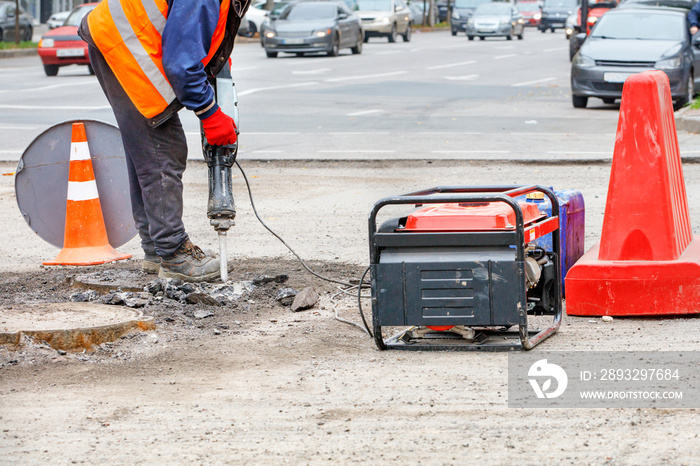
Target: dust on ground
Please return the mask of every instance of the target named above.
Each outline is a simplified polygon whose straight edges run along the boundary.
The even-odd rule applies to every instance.
[[[354,296],[337,295],[337,288],[306,273],[258,227],[238,184],[239,223],[229,235],[229,250],[235,251],[232,282],[287,275],[286,282],[269,281],[256,286],[229,305],[189,304],[174,299],[152,300],[140,309],[156,318],[157,331],[133,334],[91,352],[62,354],[36,341],[17,351],[0,349],[0,464],[59,463],[331,463],[376,462],[421,464],[494,463],[695,464],[699,422],[696,410],[625,409],[537,410],[507,408],[507,353],[379,352],[365,332],[334,319],[336,309],[342,318],[360,322]],[[609,166],[540,166],[471,164],[467,162],[318,163],[247,163],[262,215],[322,273],[341,280],[358,279],[367,260],[366,218],[372,204],[380,197],[439,184],[540,184],[583,190],[587,204],[587,247],[600,233]],[[34,237],[17,212],[6,176],[0,179],[0,213],[6,221],[8,241],[0,245],[0,308],[48,301],[67,302],[76,292],[71,283],[75,275],[105,269],[39,268],[40,260],[53,257],[55,250]],[[700,319],[695,317],[627,319],[616,318],[613,322],[565,316],[561,331],[534,350],[699,350]],[[186,225],[195,239],[215,238],[202,210],[207,196],[205,167],[194,164],[186,174]],[[295,313],[275,300],[280,287],[314,287],[322,298],[314,308]],[[697,216],[698,165],[685,166],[692,219]],[[138,260],[106,266],[138,275]],[[138,243],[123,248],[138,255]]]

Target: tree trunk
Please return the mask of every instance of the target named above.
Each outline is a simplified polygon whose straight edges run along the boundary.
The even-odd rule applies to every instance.
[[[20,11],[19,6],[19,0],[15,0],[15,32],[14,30],[15,38],[15,43],[18,44],[20,43],[19,22]]]

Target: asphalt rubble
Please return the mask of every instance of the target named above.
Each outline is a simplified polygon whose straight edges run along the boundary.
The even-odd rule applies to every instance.
[[[138,263],[116,264],[107,270],[96,267],[88,270],[86,275],[105,281],[107,277],[115,278],[134,277],[134,283],[144,282],[142,291],[123,291],[118,287],[107,292],[75,288],[75,269],[67,268],[50,269],[40,273],[14,274],[12,279],[0,280],[0,310],[41,302],[86,302],[127,307],[140,310],[156,320],[156,332],[137,332],[125,335],[116,341],[104,343],[89,350],[75,353],[55,349],[43,342],[26,335],[19,347],[11,348],[0,345],[0,366],[61,362],[71,360],[96,363],[108,360],[129,360],[156,348],[160,342],[184,339],[195,340],[199,338],[241,333],[249,322],[257,322],[262,314],[272,314],[274,318],[268,320],[275,325],[281,312],[296,313],[306,310],[326,309],[324,305],[333,291],[333,287],[318,281],[302,271],[295,263],[283,261],[270,273],[248,273],[252,276],[239,277],[226,283],[190,283],[177,279],[152,279],[139,270]],[[339,265],[334,267],[351,269],[355,267]]]

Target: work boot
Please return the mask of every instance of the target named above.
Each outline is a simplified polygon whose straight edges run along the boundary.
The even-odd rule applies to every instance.
[[[161,257],[161,265],[159,273],[159,278],[177,278],[185,281],[198,282],[211,280],[220,277],[220,260],[211,254],[207,254],[189,240],[188,240],[180,246],[176,252],[171,255]]]
[[[159,255],[153,254],[145,253],[144,258],[142,262],[142,272],[149,274],[157,274],[160,272],[161,264],[161,259]]]

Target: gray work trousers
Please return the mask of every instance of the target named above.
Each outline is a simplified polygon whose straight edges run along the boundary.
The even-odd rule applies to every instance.
[[[124,147],[129,178],[132,209],[135,225],[140,235],[143,249],[146,254],[157,254],[161,256],[172,254],[188,239],[182,219],[183,209],[183,189],[182,176],[186,166],[187,154],[186,137],[177,113],[159,126],[152,127],[131,101],[100,52],[96,47],[89,45],[89,57],[96,76],[112,108],[118,124]]]

